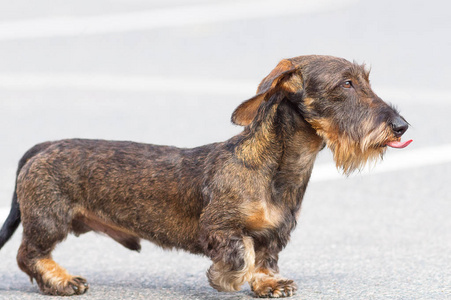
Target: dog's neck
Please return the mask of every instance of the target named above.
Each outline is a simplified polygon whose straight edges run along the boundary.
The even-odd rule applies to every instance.
[[[248,167],[265,171],[272,179],[272,192],[274,201],[280,201],[289,202],[294,210],[298,209],[311,174],[314,162],[318,153],[324,146],[323,138],[319,137],[311,126],[288,100],[283,100],[277,105],[273,105],[260,111],[253,123],[245,129],[241,135],[242,139],[235,152],[238,158]]]

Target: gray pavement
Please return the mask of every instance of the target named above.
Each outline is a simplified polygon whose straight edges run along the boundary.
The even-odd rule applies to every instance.
[[[389,150],[386,157],[413,157],[388,172],[377,173],[378,165],[373,172],[337,179],[319,176],[310,184],[305,197],[299,222],[288,247],[281,253],[280,264],[282,274],[298,282],[299,292],[293,299],[451,299],[451,156],[434,150],[450,145],[451,80],[450,5],[444,1],[316,1],[314,8],[309,1],[278,1],[277,5],[293,5],[292,12],[275,7],[273,13],[248,12],[230,16],[227,11],[239,3],[262,3],[247,1],[139,1],[103,0],[58,2],[47,0],[0,1],[0,224],[5,219],[12,193],[16,164],[24,152],[34,144],[46,140],[76,137],[127,140],[189,147],[227,139],[241,130],[229,123],[231,111],[243,100],[251,96],[259,82],[281,58],[313,53],[337,55],[372,65],[371,79],[374,90],[386,100],[397,105],[412,126],[405,135],[415,142],[404,150]],[[238,293],[218,293],[209,286],[205,274],[210,262],[206,258],[175,251],[164,251],[145,241],[141,253],[134,253],[105,237],[91,233],[77,238],[71,236],[56,249],[53,257],[72,273],[84,276],[90,283],[90,292],[76,299],[248,299],[253,297],[247,285]],[[128,19],[134,28],[125,30],[111,26],[96,34],[89,31],[96,17],[141,12],[186,12],[193,6],[206,13],[211,5],[217,5],[225,12],[217,19],[196,23],[187,16],[160,24],[139,25]],[[0,299],[46,299],[19,269],[15,259],[21,236],[20,228],[13,238],[0,252]],[[64,17],[68,25],[84,19],[79,33],[65,31],[54,37],[55,28],[44,26],[46,21]],[[317,162],[318,169],[331,163],[330,153],[324,149]],[[17,34],[28,37],[6,38],[3,28],[16,28]],[[423,151],[437,157],[430,164]],[[46,31],[47,37],[41,36],[32,28]],[[17,29],[17,21],[22,22],[22,31]]]

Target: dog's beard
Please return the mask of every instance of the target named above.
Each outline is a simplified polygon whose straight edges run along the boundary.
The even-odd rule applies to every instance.
[[[334,160],[338,169],[340,169],[345,175],[349,175],[355,171],[363,169],[369,163],[373,164],[382,159],[387,148],[386,146],[388,141],[393,140],[391,129],[384,123],[381,123],[379,126],[370,128],[369,126],[360,128],[362,132],[355,132],[352,136],[344,132],[338,132],[337,130],[327,131],[317,128],[317,134],[321,136],[325,140],[328,147],[333,152]],[[360,136],[362,138],[355,138]]]
[[[377,161],[382,160],[384,154],[386,150],[386,147],[380,146],[371,147],[363,149],[358,143],[353,142],[344,142],[341,139],[340,143],[331,143],[327,142],[328,147],[332,150],[334,158],[337,168],[341,170],[345,175],[349,175],[355,171],[363,169],[368,163],[375,164]]]

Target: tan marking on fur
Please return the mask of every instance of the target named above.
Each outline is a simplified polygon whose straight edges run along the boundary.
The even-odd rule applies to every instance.
[[[277,287],[277,278],[263,273],[255,273],[252,280],[252,287],[253,291],[259,290],[263,289],[263,285],[271,287],[271,289],[276,289]]]
[[[237,157],[242,160],[254,165],[259,165],[268,160],[273,158],[269,157],[269,153],[266,153],[268,146],[275,138],[275,133],[273,130],[273,120],[277,110],[278,105],[273,105],[270,110],[267,114],[258,131],[256,131],[253,137],[248,139],[243,142],[237,150]]]
[[[372,119],[362,120],[360,127],[362,128],[362,131],[364,131],[368,133],[361,142],[360,145],[361,150],[364,151],[368,148],[369,145],[374,143],[374,138],[376,131],[371,131],[374,126],[374,120]],[[386,127],[382,122],[379,127]],[[373,137],[370,139],[366,138],[369,136]],[[381,130],[376,130],[379,131]]]
[[[306,97],[303,101],[305,106],[307,110],[313,110],[313,104],[315,101],[315,99],[313,98]]]
[[[321,136],[327,140],[334,141],[334,142],[338,140],[338,134],[339,136],[338,129],[332,124],[331,124],[330,120],[326,118],[318,118],[320,119],[316,119],[308,120],[312,127],[316,130],[317,134]]]
[[[275,228],[282,222],[283,216],[278,208],[270,204],[269,205],[266,201],[262,201],[257,203],[253,202],[249,202],[244,204],[242,210],[247,217],[245,221],[245,225],[247,229],[254,231],[259,231],[268,229]]]
[[[383,145],[389,141],[398,140],[400,140],[400,138],[391,138],[392,134],[392,130],[384,123],[381,123],[377,129],[372,131],[368,129],[367,131],[370,132],[362,139],[361,144],[361,151],[365,151],[370,148],[374,145]],[[369,129],[373,125],[367,125]]]
[[[252,290],[257,296],[262,297],[266,297],[277,298],[286,296],[290,296],[294,294],[297,290],[297,286],[292,280],[288,280],[282,277],[278,274],[273,274],[269,270],[265,269],[260,269],[254,273],[250,285]]]
[[[110,221],[82,208],[77,208],[74,218],[74,221],[78,221],[87,226],[94,231],[103,233],[114,239],[114,240],[128,248],[130,247],[128,245],[131,240],[138,244],[139,244],[139,237],[133,232],[124,228],[119,227]]]
[[[135,233],[127,229],[120,227],[112,222],[94,213],[82,208],[79,208],[74,211],[76,211],[74,219],[82,222],[87,225],[95,231],[102,232],[114,238],[114,236],[127,236],[138,237]]]
[[[332,150],[337,167],[342,169],[345,174],[349,174],[355,170],[363,168],[368,163],[375,162],[382,157],[387,147],[382,147],[390,138],[392,134],[387,125],[383,123],[376,129],[372,130],[373,124],[371,119],[362,123],[362,130],[368,132],[361,141],[356,141],[344,133],[340,133],[337,127],[329,120],[325,118],[321,118],[308,121],[317,132],[317,134],[324,138],[328,147]]]
[[[56,262],[51,259],[39,259],[35,264],[35,270],[41,275],[44,282],[52,286],[64,286],[68,284],[72,277],[63,267],[59,266]]]
[[[252,278],[254,270],[255,264],[255,254],[253,241],[251,237],[243,236],[244,254],[244,260],[245,262],[243,268],[240,270],[231,270],[231,266],[221,261],[216,263],[212,265],[208,272],[208,277],[212,286],[219,291],[225,291],[229,292],[234,291],[238,291],[245,282],[249,282]]]
[[[266,267],[266,261],[264,260],[268,259],[268,257],[267,253],[260,251],[259,250],[256,254],[255,270],[254,275],[258,275],[259,273],[264,274],[270,276],[275,276],[278,274],[278,270]]]
[[[301,76],[299,75],[301,74],[293,74],[290,78],[282,83],[282,89],[286,92],[291,93],[295,93],[303,89],[303,85]]]
[[[261,93],[269,91],[270,89],[274,87],[279,83],[278,80],[283,73],[288,71],[293,70],[296,68],[291,61],[287,59],[282,59],[278,64],[262,81],[259,86],[257,90],[257,93]]]
[[[244,102],[236,109],[235,110],[232,117],[232,121],[236,124],[238,125],[245,126],[249,125],[253,120],[257,114],[259,108],[265,97],[265,95],[258,95]]]
[[[300,85],[302,85],[302,80],[296,76],[290,76],[288,73],[294,72],[296,68],[289,60],[284,59],[262,80],[257,90],[257,95],[247,100],[240,105],[235,110],[232,115],[232,122],[238,125],[247,126],[254,120],[263,101],[267,100],[271,95],[280,90],[289,89],[286,91],[291,92],[297,90]]]

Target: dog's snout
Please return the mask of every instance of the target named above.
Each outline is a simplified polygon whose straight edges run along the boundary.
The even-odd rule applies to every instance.
[[[392,120],[391,125],[393,132],[396,137],[401,137],[407,130],[409,126],[407,122],[401,117],[399,116],[397,116]]]

